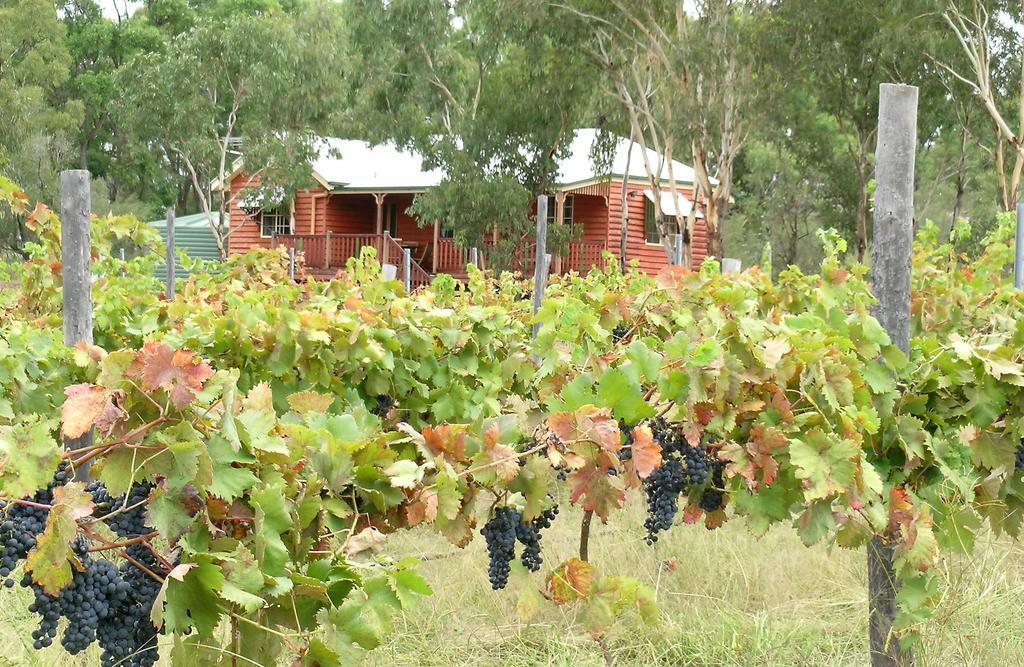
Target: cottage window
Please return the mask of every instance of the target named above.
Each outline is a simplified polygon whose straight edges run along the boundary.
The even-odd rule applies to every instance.
[[[573,225],[573,196],[569,195],[565,197],[564,206],[564,224],[569,225]],[[556,217],[557,201],[553,196],[549,198],[549,204],[547,214],[547,221],[549,226],[556,224]]]
[[[274,208],[265,208],[260,210],[260,221],[261,237],[267,238],[277,235],[287,235],[292,234],[290,209],[288,205],[282,205]]]
[[[648,199],[645,202],[645,237],[646,243],[656,245],[661,244],[661,237],[656,222],[656,216],[653,202]],[[675,216],[669,216],[664,216],[668,228],[672,234],[678,234],[678,227]]]

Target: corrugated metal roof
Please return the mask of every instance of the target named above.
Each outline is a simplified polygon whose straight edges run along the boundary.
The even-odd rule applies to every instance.
[[[220,257],[215,238],[205,212],[177,217],[175,221],[175,242],[176,250],[184,250],[190,257],[218,261]],[[166,219],[151,221],[147,223],[159,231],[162,240],[166,243],[167,239],[166,226]],[[179,262],[175,262],[175,276],[187,277],[187,273]],[[157,268],[157,277],[166,277],[166,265],[162,262]],[[214,219],[218,219],[219,214],[213,213]]]
[[[313,173],[335,188],[356,190],[395,189],[423,190],[436,185],[444,178],[444,171],[424,169],[422,156],[413,151],[400,150],[390,143],[372,145],[365,141],[321,138],[319,146],[319,156],[313,163]],[[592,128],[582,128],[575,130],[566,155],[558,161],[558,184],[563,185],[582,183],[606,175],[595,173],[591,150],[599,130]],[[616,137],[610,168],[611,174],[620,176],[624,174],[628,162],[630,178],[647,179],[642,148],[625,137]],[[678,183],[690,184],[694,183],[694,171],[689,165],[672,159],[674,177]],[[658,153],[647,148],[647,156],[652,169],[659,163]],[[661,180],[668,180],[668,163],[662,165]]]

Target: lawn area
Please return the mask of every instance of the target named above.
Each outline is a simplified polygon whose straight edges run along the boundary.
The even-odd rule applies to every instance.
[[[659,626],[645,628],[630,616],[608,637],[607,648],[618,665],[867,665],[867,596],[865,553],[819,547],[805,548],[791,529],[781,526],[758,540],[737,520],[714,532],[699,526],[676,526],[652,548],[643,543],[642,512],[634,502],[631,509],[616,515],[606,527],[595,523],[591,539],[591,558],[598,567],[624,574],[635,574],[655,589],[662,616]],[[389,552],[431,558],[420,567],[436,594],[408,613],[388,644],[371,655],[371,665],[509,665],[604,665],[601,649],[573,624],[573,611],[547,608],[530,625],[517,622],[515,591],[490,592],[486,576],[486,555],[483,540],[474,540],[466,550],[459,551],[431,533],[417,531],[391,536]],[[950,558],[943,571],[946,593],[933,620],[924,629],[924,647],[919,653],[920,665],[1018,665],[1024,663],[1024,548],[987,534],[981,537],[974,561]],[[545,537],[545,565],[575,554],[580,514],[573,509],[563,511]],[[674,573],[660,565],[672,557],[678,561]]]
[[[652,548],[643,543],[641,503],[632,501],[628,510],[614,515],[609,525],[593,524],[590,557],[597,566],[620,574],[633,574],[656,590],[662,617],[658,626],[644,627],[634,615],[627,616],[607,639],[607,649],[617,665],[760,666],[769,665],[866,665],[866,567],[863,553],[821,547],[805,548],[791,529],[780,526],[761,539],[753,538],[739,520],[713,532],[698,526],[676,526]],[[436,593],[402,616],[389,642],[370,655],[368,663],[375,666],[585,666],[605,664],[601,649],[573,623],[573,610],[544,605],[540,616],[527,625],[517,620],[515,590],[491,592],[486,577],[486,551],[480,538],[461,551],[428,530],[415,530],[390,535],[385,551],[397,557],[411,555],[426,559],[420,568]],[[918,654],[920,665],[1010,666],[1024,663],[1024,546],[986,534],[980,538],[974,561],[950,557],[943,572],[946,593],[933,620],[924,628],[924,647]],[[66,666],[98,665],[98,650],[76,657],[69,656],[57,645],[38,652],[31,649],[32,624],[25,610],[31,596],[18,586],[4,593],[5,604],[0,607],[0,665]],[[563,511],[543,537],[545,565],[556,563],[576,553],[580,513],[563,503]],[[676,570],[661,565],[674,558]]]

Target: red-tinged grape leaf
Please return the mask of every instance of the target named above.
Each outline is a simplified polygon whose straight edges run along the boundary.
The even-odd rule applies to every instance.
[[[613,417],[609,408],[601,408],[591,405],[585,405],[573,413],[555,413],[549,417],[548,426],[563,443],[570,444],[582,441],[593,443],[608,451],[616,452],[621,448],[619,424]]]
[[[561,441],[566,442],[573,439],[575,431],[575,422],[574,413],[570,412],[554,412],[548,418],[547,423],[548,427]]]
[[[62,434],[65,438],[74,439],[80,437],[89,431],[101,416],[105,413],[104,422],[110,429],[118,419],[126,416],[123,410],[112,404],[111,398],[112,392],[102,387],[89,384],[77,384],[66,387],[64,391],[66,398],[61,408],[62,418]]]
[[[72,563],[81,566],[71,547],[78,530],[77,520],[91,515],[94,507],[91,495],[85,491],[85,484],[78,482],[73,482],[55,488],[53,504],[48,513],[45,531],[37,537],[36,544],[26,557],[25,570],[31,573],[34,581],[41,586],[46,593],[55,596],[72,581]]]
[[[139,379],[145,392],[163,389],[169,392],[173,404],[180,410],[193,400],[195,393],[201,389],[203,383],[213,375],[214,371],[209,365],[195,358],[194,352],[173,349],[163,342],[147,341],[137,355],[135,361],[127,372],[131,377]]]
[[[939,557],[939,549],[932,525],[932,520],[926,507],[922,507],[911,520],[902,525],[900,531],[900,539],[895,554],[895,562],[897,566],[907,567],[918,572],[925,572],[933,566]]]
[[[61,460],[61,448],[53,434],[57,427],[57,420],[45,420],[33,415],[21,419],[8,426],[0,425],[0,492],[9,497],[25,497],[46,486],[52,478],[53,472]]]
[[[689,443],[691,447],[698,447],[701,443],[703,432],[703,427],[699,422],[693,421],[689,421],[684,423],[681,430],[685,440]]]
[[[516,452],[511,446],[500,444],[497,440],[500,432],[497,423],[490,426],[484,433],[484,443],[483,450],[473,458],[474,479],[481,484],[488,486],[498,480],[507,483],[515,479],[519,474],[520,468]]]
[[[703,512],[698,505],[687,505],[683,510],[681,517],[683,522],[687,524],[693,524],[700,520],[703,515]]]
[[[432,456],[444,455],[445,459],[454,462],[463,462],[467,460],[465,452],[466,444],[465,440],[466,436],[464,427],[447,424],[442,424],[436,427],[426,426],[422,432],[426,447]]]
[[[915,513],[913,502],[907,491],[901,487],[895,486],[890,489],[889,498],[889,522],[887,530],[888,534],[895,535],[901,526],[905,525],[912,521]]]
[[[74,345],[73,358],[76,365],[83,368],[89,367],[102,361],[106,355],[106,351],[99,347],[84,340],[81,340]]]
[[[772,397],[769,405],[778,412],[783,421],[788,422],[792,421],[794,417],[791,403],[786,395],[784,390],[776,385],[771,386]]]
[[[209,556],[198,555],[195,562],[185,564],[193,567],[179,570],[165,581],[162,616],[168,633],[184,634],[194,627],[202,637],[210,637],[221,616],[220,593],[225,579],[219,565],[215,564]],[[154,615],[161,606],[154,603]]]
[[[334,400],[334,396],[307,390],[290,394],[287,399],[291,409],[300,414],[313,413],[322,413],[327,412]]]
[[[693,405],[693,409],[697,420],[701,426],[707,426],[707,425],[715,415],[716,409],[713,403],[707,402],[698,402]],[[690,442],[695,446],[697,444]]]
[[[406,508],[407,522],[410,527],[424,522],[433,523],[437,518],[439,498],[437,492],[432,490],[426,490],[421,493],[416,500],[412,501]]]
[[[729,470],[745,479],[749,488],[756,489],[762,483],[766,486],[771,486],[778,474],[779,464],[772,456],[772,452],[785,446],[788,442],[786,435],[777,428],[756,423],[750,430],[751,441],[744,445],[733,442],[726,443],[720,453],[721,458],[729,462]]]
[[[561,605],[574,600],[586,598],[590,591],[594,574],[594,566],[587,562],[576,558],[571,558],[560,565],[550,574],[547,581],[548,589],[555,604]]]
[[[646,426],[640,426],[633,429],[633,442],[631,446],[631,456],[627,463],[627,469],[633,470],[640,479],[645,479],[662,463],[661,446],[654,439],[650,428]]]
[[[591,466],[574,471],[568,476],[567,481],[571,489],[570,502],[575,504],[582,498],[582,508],[586,511],[592,511],[599,517],[606,522],[611,511],[620,507],[622,502],[625,498],[625,494],[618,477],[608,475],[606,469]]]
[[[791,440],[789,448],[790,458],[796,469],[797,477],[806,481],[804,495],[809,500],[823,499],[833,494],[842,492],[854,486],[858,467],[860,449],[854,442],[828,434],[817,427]]]
[[[722,509],[721,509],[705,514],[705,527],[709,530],[713,530],[721,527],[726,522],[727,518],[726,512]]]

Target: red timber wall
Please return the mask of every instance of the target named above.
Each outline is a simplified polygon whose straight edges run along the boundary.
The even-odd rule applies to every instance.
[[[603,197],[594,195],[567,195],[573,197],[573,239],[582,241],[607,244],[608,208]],[[551,198],[548,205],[553,205],[553,198]]]
[[[627,235],[627,260],[639,260],[639,268],[648,273],[656,273],[669,264],[663,244],[647,244],[644,221],[646,196],[643,191],[650,187],[640,182],[627,183],[628,228]],[[622,181],[613,181],[610,185],[608,202],[607,247],[616,257],[620,257],[620,242]],[[707,255],[707,234],[703,219],[696,218],[692,242],[693,265],[697,268]],[[680,187],[680,193],[693,200],[693,190],[689,187]]]
[[[231,181],[231,203],[229,209],[229,217],[232,229],[228,242],[229,253],[243,253],[250,249],[260,247],[267,248],[271,247],[271,238],[261,238],[259,216],[255,215],[251,217],[239,206],[245,195],[239,192],[246,188],[258,187],[260,183],[259,177],[250,177],[240,174]],[[304,189],[296,192],[293,212],[294,234],[309,234],[313,206],[317,207],[316,219],[318,228],[317,233],[323,233],[323,216],[325,208],[325,190],[318,185],[315,189]]]

